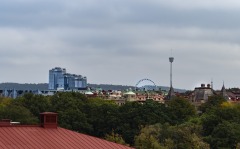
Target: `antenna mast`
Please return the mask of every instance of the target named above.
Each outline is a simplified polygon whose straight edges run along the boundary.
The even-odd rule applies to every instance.
[[[213,90],[213,79],[211,79],[211,87]]]

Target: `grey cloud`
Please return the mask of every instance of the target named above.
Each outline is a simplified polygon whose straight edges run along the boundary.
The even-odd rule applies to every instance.
[[[228,28],[230,27],[234,28],[238,28],[240,23],[239,18],[238,20],[239,9],[228,10],[208,9],[204,8],[188,9],[176,9],[163,3],[158,3],[154,1],[145,2],[141,1],[128,1],[127,3],[124,1],[106,1],[92,1],[88,2],[84,1],[76,1],[72,2],[56,1],[33,1],[21,2],[15,1],[15,3],[7,1],[2,3],[0,7],[0,17],[3,26],[38,27],[60,26],[87,27],[85,28],[94,27],[94,28],[101,27],[108,27],[117,24],[156,24],[162,26],[184,27],[188,26],[193,27]]]
[[[193,86],[202,81],[209,81],[212,77],[216,82],[216,86],[220,87],[223,80],[231,86],[238,86],[240,82],[231,80],[238,80],[238,69],[240,62],[238,58],[240,48],[239,39],[240,34],[238,17],[239,11],[235,6],[224,7],[224,2],[215,6],[206,1],[200,2],[199,6],[185,3],[179,4],[174,0],[168,1],[149,0],[151,1],[137,0],[128,1],[116,0],[110,1],[106,0],[98,1],[94,0],[78,1],[47,1],[20,0],[16,1],[7,1],[1,2],[0,9],[0,49],[1,55],[0,64],[4,66],[4,70],[1,75],[2,81],[31,82],[48,82],[48,70],[56,66],[65,67],[70,72],[77,73],[88,76],[89,82],[94,83],[126,84],[133,85],[139,80],[143,78],[148,77],[153,80],[159,85],[169,85],[169,65],[168,58],[171,54],[169,49],[173,49],[174,63],[174,86],[180,88],[194,89]]]

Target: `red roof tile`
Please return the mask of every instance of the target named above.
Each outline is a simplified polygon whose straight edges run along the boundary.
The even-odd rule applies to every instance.
[[[38,126],[2,126],[4,127],[0,127],[0,148],[3,149],[130,149],[130,147],[129,147],[111,142],[94,137],[86,135],[58,127],[57,129],[46,129],[42,127]]]

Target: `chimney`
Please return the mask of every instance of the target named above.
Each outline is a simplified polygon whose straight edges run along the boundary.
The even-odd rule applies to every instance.
[[[41,126],[44,128],[55,128],[55,130],[58,126],[57,120],[58,116],[58,115],[57,113],[49,112],[43,112],[45,113],[40,113],[40,118]]]
[[[3,119],[1,120],[0,121],[0,126],[10,126],[11,124],[11,120],[9,119]]]
[[[205,87],[205,84],[201,84],[201,87]]]
[[[207,84],[207,88],[211,88],[211,85],[209,84]]]

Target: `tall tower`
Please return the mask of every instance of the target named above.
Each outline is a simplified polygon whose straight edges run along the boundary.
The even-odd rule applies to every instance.
[[[174,60],[174,57],[169,57],[170,67],[170,87],[172,87],[172,64]]]
[[[166,98],[166,100],[168,100],[172,99],[173,95],[174,97],[175,95],[172,83],[172,64],[174,60],[174,57],[169,57],[170,67],[170,88],[168,94]]]

